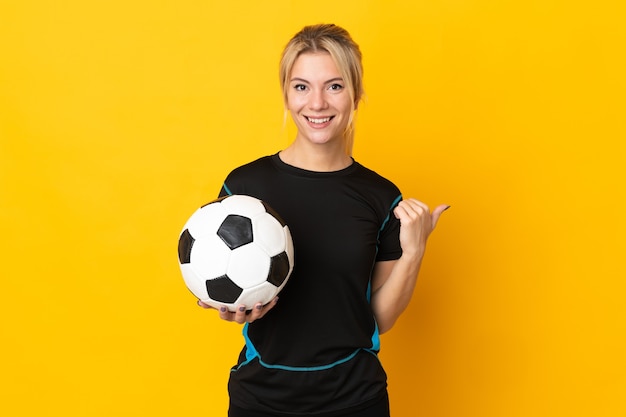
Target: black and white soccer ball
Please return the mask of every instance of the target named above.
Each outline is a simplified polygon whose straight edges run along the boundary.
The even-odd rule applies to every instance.
[[[249,310],[258,302],[265,304],[272,300],[286,284],[294,266],[294,255],[293,242],[289,229],[282,219],[264,202],[251,196],[241,195],[231,195],[211,202],[203,206],[193,213],[184,226],[179,238],[178,249],[179,262],[184,281],[189,290],[201,301],[216,308],[226,306],[231,312],[243,304]]]

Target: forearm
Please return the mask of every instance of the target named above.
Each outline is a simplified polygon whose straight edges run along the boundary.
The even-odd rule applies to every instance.
[[[398,318],[407,307],[412,297],[416,284],[423,256],[423,252],[411,256],[404,255],[394,262],[392,267],[383,283],[379,287],[374,289],[372,296],[372,308],[377,321],[380,334],[390,330]]]
[[[451,206],[445,205],[440,205],[431,213],[428,206],[415,199],[402,200],[394,210],[394,214],[400,221],[400,244],[402,248],[402,256],[396,261],[376,262],[372,280],[372,308],[381,334],[388,331],[406,308],[411,300],[426,247],[427,238],[433,230],[442,212]]]

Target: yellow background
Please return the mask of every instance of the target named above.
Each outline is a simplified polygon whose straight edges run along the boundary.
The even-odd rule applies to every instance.
[[[177,235],[192,210],[215,196],[230,168],[285,147],[293,135],[292,124],[285,129],[276,67],[280,52],[289,37],[307,23],[335,22],[349,29],[364,51],[367,99],[359,111],[355,158],[396,182],[405,194],[432,204],[451,203],[432,239],[413,302],[395,328],[383,337],[382,358],[388,371],[393,416],[626,416],[625,203],[625,17],[619,1],[510,0],[326,1],[152,1],[4,0],[0,5],[0,300],[1,362],[0,416],[224,416],[227,408],[226,380],[242,343],[239,327],[197,307],[179,275],[176,253]]]

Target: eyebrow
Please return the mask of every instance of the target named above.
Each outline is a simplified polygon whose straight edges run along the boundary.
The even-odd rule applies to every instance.
[[[341,77],[335,77],[324,82],[324,84],[327,84],[333,82],[339,81],[343,82],[343,78]],[[298,81],[308,83],[310,84],[311,83],[307,80],[302,78],[296,77],[293,78],[289,81],[291,82]]]

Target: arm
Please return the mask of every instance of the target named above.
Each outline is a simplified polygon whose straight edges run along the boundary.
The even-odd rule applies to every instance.
[[[408,305],[414,290],[429,235],[433,231],[442,212],[450,207],[446,205],[437,206],[431,213],[429,207],[415,199],[402,200],[394,210],[394,214],[400,221],[400,242],[402,249],[402,255],[398,260],[377,262],[374,268],[372,280],[372,306],[379,328],[380,334],[390,330],[398,318]]]

